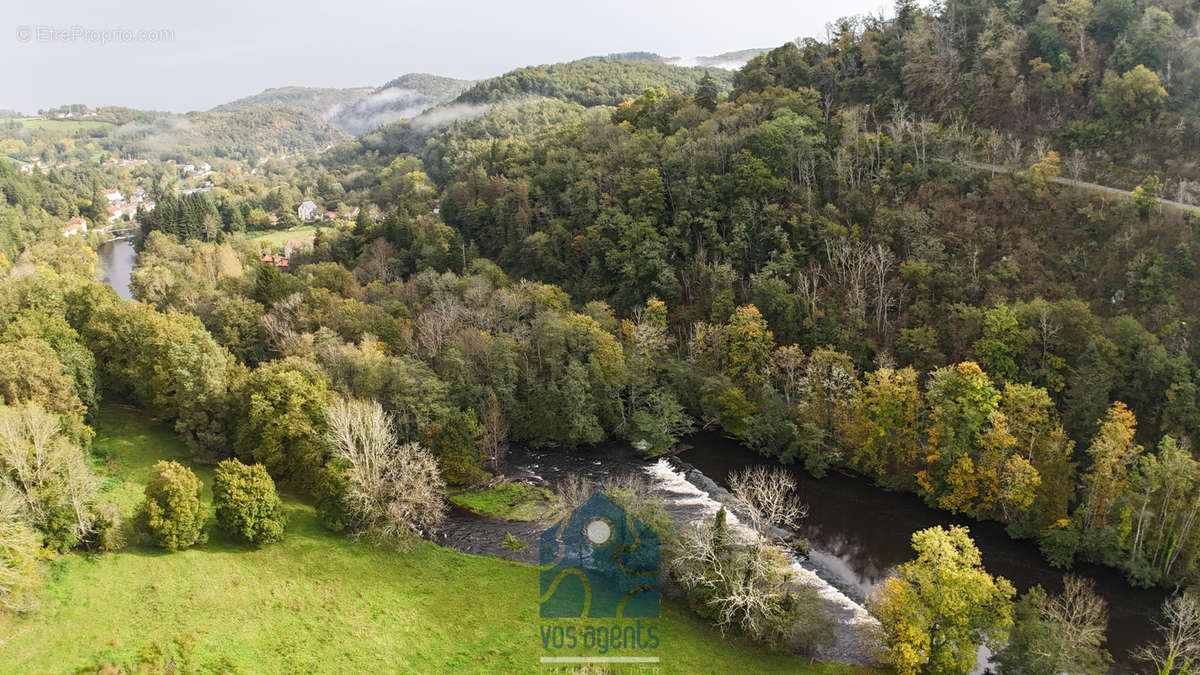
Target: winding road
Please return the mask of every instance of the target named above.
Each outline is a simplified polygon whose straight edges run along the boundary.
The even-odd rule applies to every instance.
[[[1132,192],[1108,186],[1065,178],[1059,176],[1049,179],[1053,182],[1073,187],[1103,192],[1128,197],[1132,197]],[[1026,172],[1003,166],[968,160],[955,160],[944,158],[935,158],[934,161],[952,164],[958,164],[980,170],[1017,175],[1021,175]],[[1200,206],[1162,198],[1156,198],[1159,204],[1191,212],[1200,213]]]

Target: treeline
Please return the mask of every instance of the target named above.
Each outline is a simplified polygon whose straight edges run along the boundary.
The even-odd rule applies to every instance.
[[[687,94],[695,93],[701,79],[707,74],[721,90],[729,90],[733,74],[723,69],[686,68],[643,60],[584,60],[565,63],[521,68],[497,77],[475,83],[455,100],[461,103],[490,103],[525,97],[546,97],[577,103],[587,107],[618,104],[652,87],[661,87]]]
[[[832,25],[828,40],[807,40],[785,45],[750,61],[735,77],[734,96],[773,85],[812,88],[821,93],[827,120],[840,108],[869,105],[878,115],[890,117],[894,100],[901,100],[912,111],[947,123],[961,116],[983,126],[1019,134],[1027,145],[1040,136],[1066,155],[1076,153],[1092,165],[1089,173],[1108,180],[1137,183],[1130,171],[1163,173],[1196,181],[1200,168],[1184,154],[1200,146],[1200,47],[1196,3],[1141,0],[1054,0],[1001,4],[983,0],[946,3],[923,7],[913,0],[900,0],[893,20],[870,16],[841,20]]]

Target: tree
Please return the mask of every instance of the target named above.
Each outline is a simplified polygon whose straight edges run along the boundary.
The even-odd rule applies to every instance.
[[[330,394],[325,376],[315,365],[293,357],[264,364],[250,373],[239,389],[239,422],[235,447],[237,455],[243,462],[262,463],[274,478],[296,480],[301,486],[311,486],[324,462],[327,450],[323,441],[325,410]]]
[[[750,516],[751,524],[760,537],[766,538],[773,528],[795,528],[807,514],[807,506],[801,502],[795,493],[796,485],[795,479],[783,468],[770,469],[764,466],[757,466],[733,472],[729,478],[731,492],[746,508]]]
[[[981,564],[981,556],[965,527],[955,526],[947,530],[939,526],[914,533],[911,541],[918,557],[898,566],[897,576],[889,578],[869,603],[872,612],[880,621],[886,645],[879,657],[901,673],[968,673],[974,667],[979,646],[986,643],[994,648],[1003,643],[1012,624],[1012,598],[1016,591],[1006,579],[988,574]]]
[[[916,371],[911,368],[896,370],[882,368],[867,375],[854,403],[853,423],[849,424],[853,466],[875,477],[891,476],[900,477],[906,475],[909,482],[921,456],[923,403]]]
[[[716,84],[708,71],[706,71],[703,77],[699,82],[694,98],[696,105],[712,112],[717,107],[718,92]]]
[[[1162,608],[1163,622],[1159,624],[1160,641],[1140,648],[1134,653],[1138,658],[1152,665],[1158,675],[1189,675],[1200,663],[1200,592],[1194,591],[1179,592],[1164,602]]]
[[[483,474],[479,445],[483,432],[476,420],[474,410],[466,411],[450,411],[424,428],[421,437],[421,446],[433,454],[437,459],[443,476],[447,482],[456,485],[469,485],[478,480]]]
[[[832,642],[832,621],[820,611],[810,611],[819,600],[811,586],[794,593],[789,581],[792,575],[790,564],[779,549],[759,538],[747,546],[734,545],[729,538],[726,509],[721,508],[712,520],[686,530],[672,548],[668,565],[672,575],[687,593],[689,604],[700,616],[710,619],[723,630],[734,626],[752,638],[776,646],[787,645],[803,614],[806,644],[794,646],[811,648],[815,644]]]
[[[1148,123],[1166,102],[1168,95],[1157,74],[1143,65],[1139,64],[1122,75],[1110,71],[1105,74],[1100,91],[1100,100],[1109,117],[1115,124],[1127,126],[1134,121]]]
[[[1076,40],[1078,47],[1078,60],[1086,63],[1086,44],[1088,27],[1091,23],[1094,7],[1092,0],[1059,0],[1054,7],[1054,21],[1063,27]]]
[[[1107,602],[1095,593],[1093,581],[1066,575],[1063,592],[1054,596],[1048,596],[1040,586],[1035,586],[1022,596],[1014,611],[1015,619],[1008,646],[997,655],[997,662],[1005,673],[1016,675],[1057,675],[1061,673],[1075,674],[1106,672],[1113,659],[1103,647],[1106,638],[1107,616]]]
[[[65,551],[81,543],[86,543],[94,530],[96,517],[94,508],[98,489],[98,480],[86,455],[67,422],[71,419],[51,414],[35,404],[19,406],[0,406],[0,486],[21,504],[24,520],[42,535],[44,545],[52,550]]]
[[[361,534],[406,545],[415,537],[434,533],[445,517],[444,482],[433,455],[415,443],[397,443],[392,417],[376,402],[336,399],[328,407],[327,441],[333,446],[337,465],[331,465],[331,470],[341,472],[341,491],[339,498],[344,507],[352,529]]]
[[[947,478],[953,467],[960,479],[965,476],[981,435],[990,427],[999,402],[1000,396],[988,377],[975,362],[964,362],[938,369],[929,375],[926,397],[929,407],[928,445],[932,448],[927,458],[927,468],[917,474],[917,480],[929,498],[936,500],[946,492]]]
[[[1134,442],[1137,424],[1135,416],[1124,403],[1118,401],[1111,406],[1104,419],[1099,421],[1100,427],[1087,451],[1092,463],[1083,476],[1085,492],[1081,506],[1081,525],[1084,530],[1104,527],[1112,516],[1112,509],[1118,498],[1124,493],[1129,477],[1130,468],[1143,451],[1143,447]]]
[[[1031,166],[1028,173],[1029,179],[1039,197],[1046,198],[1050,193],[1050,183],[1061,174],[1061,159],[1058,152],[1052,150],[1047,152],[1039,161]]]
[[[144,491],[145,497],[135,512],[135,528],[153,544],[171,551],[175,551],[208,541],[203,529],[207,520],[207,512],[201,501],[202,483],[191,470],[177,462],[164,460],[155,463]]]
[[[214,474],[213,491],[213,504],[217,522],[223,530],[241,540],[257,545],[274,542],[282,538],[286,520],[281,500],[276,493],[275,484],[266,470],[260,463],[248,466],[235,459],[228,459],[218,464]]]
[[[752,305],[746,305],[737,308],[723,332],[722,370],[731,379],[746,386],[752,390],[760,386],[766,373],[774,343],[773,335],[756,307]]]

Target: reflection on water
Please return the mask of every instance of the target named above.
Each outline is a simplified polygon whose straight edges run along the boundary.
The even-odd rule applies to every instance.
[[[102,275],[101,280],[115,289],[120,297],[127,299],[132,297],[130,286],[131,274],[134,268],[137,254],[131,239],[121,239],[104,243],[99,248],[98,252]]]
[[[1062,570],[1053,569],[1045,562],[1034,542],[1012,540],[998,523],[973,521],[929,508],[914,494],[887,491],[873,486],[861,479],[835,473],[818,480],[799,469],[793,471],[809,511],[799,531],[813,547],[813,562],[825,572],[841,579],[830,580],[849,592],[866,595],[901,563],[913,557],[909,538],[914,531],[938,525],[968,525],[989,572],[1008,578],[1021,593],[1038,583],[1052,593],[1061,590]],[[1072,572],[1094,579],[1097,591],[1109,602],[1108,648],[1119,661],[1127,661],[1129,650],[1155,637],[1153,624],[1166,591],[1133,589],[1116,570],[1090,565],[1077,565]],[[679,457],[719,483],[725,483],[731,470],[764,463],[764,459],[730,440],[713,433],[699,433],[686,441],[693,447]]]

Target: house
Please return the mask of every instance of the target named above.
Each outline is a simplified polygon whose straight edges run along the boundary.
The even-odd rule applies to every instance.
[[[285,244],[284,251],[284,256],[290,259],[293,253],[299,252],[305,250],[311,250],[315,243],[315,235],[311,235],[306,237],[290,240]]]
[[[121,201],[125,198],[123,196],[118,189],[114,188],[115,189],[108,189],[104,190],[104,195],[109,203],[113,203]]]
[[[66,227],[62,228],[63,237],[69,237],[75,235],[85,234],[88,230],[87,221],[79,216],[70,218]]]
[[[202,162],[197,167],[200,173],[209,173],[213,170],[210,164],[206,162]]]
[[[263,255],[260,259],[262,263],[273,263],[278,268],[283,269],[287,269],[289,265],[289,261],[286,257],[276,254],[272,254],[268,253]]]
[[[348,214],[348,220],[356,220],[360,212],[360,207],[356,206],[349,209]]]
[[[317,216],[318,209],[316,204],[310,200],[306,200],[300,204],[297,210],[298,217],[301,221],[308,222],[314,220]]]
[[[332,211],[326,211],[323,217],[324,221],[331,222],[336,219],[336,213]]]
[[[108,216],[106,221],[111,224],[118,222],[122,219],[123,213],[121,206],[111,205],[107,207]]]
[[[273,226],[277,225],[279,219],[276,213],[269,213],[267,217],[269,224]]]

